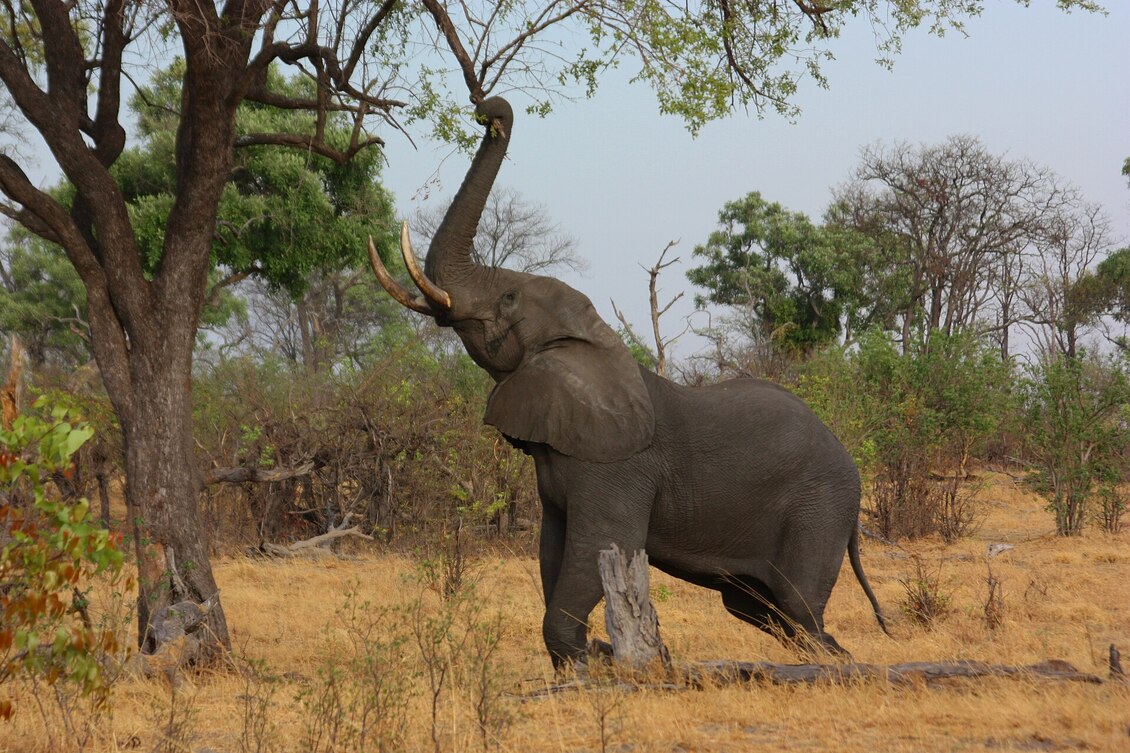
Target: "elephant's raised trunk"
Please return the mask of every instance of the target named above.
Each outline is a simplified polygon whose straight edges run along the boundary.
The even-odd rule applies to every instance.
[[[506,100],[500,97],[493,97],[480,102],[476,109],[477,118],[486,125],[486,131],[472,163],[456,195],[432,239],[425,262],[425,275],[441,287],[451,291],[472,274],[476,265],[471,253],[474,236],[489,194],[506,153],[513,122],[512,108]]]

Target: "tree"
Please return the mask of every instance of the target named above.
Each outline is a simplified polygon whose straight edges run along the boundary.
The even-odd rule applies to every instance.
[[[16,130],[36,131],[75,192],[70,205],[35,187],[12,148],[0,155],[0,212],[63,248],[85,287],[92,349],[124,435],[127,499],[143,520],[139,578],[139,638],[148,644],[150,615],[177,598],[201,601],[217,593],[196,503],[201,481],[194,463],[190,379],[197,327],[204,304],[221,203],[236,164],[236,150],[275,144],[345,163],[383,141],[371,131],[376,123],[399,127],[399,118],[427,121],[442,139],[468,137],[445,71],[453,66],[473,104],[502,86],[540,93],[530,107],[545,113],[566,79],[593,90],[603,69],[630,54],[639,59],[640,77],[655,87],[661,111],[682,116],[692,130],[740,105],[792,111],[789,98],[801,73],[820,78],[819,63],[830,55],[826,43],[850,17],[862,13],[883,32],[881,46],[896,50],[903,31],[924,23],[940,32],[979,10],[980,3],[908,3],[853,0],[835,5],[712,2],[701,6],[586,0],[448,6],[436,0],[295,4],[274,0],[228,0],[222,4],[175,1],[161,6],[129,0],[33,0],[3,4],[0,37],[0,74]],[[173,140],[175,182],[152,239],[157,258],[145,256],[148,241],[111,168],[123,158],[128,136],[122,112],[125,81],[143,79],[146,61],[175,47],[184,59],[178,125]],[[268,108],[311,113],[300,132],[273,130],[270,122],[237,128],[236,114],[244,101]],[[274,88],[269,71],[275,65],[291,66],[313,83],[314,96]],[[218,605],[207,618],[214,650],[229,643],[223,611]],[[335,117],[349,123],[347,142],[336,142],[329,127]],[[421,44],[440,60],[408,65]],[[1095,9],[1094,0],[1063,0],[1060,5]],[[561,39],[584,38],[582,49],[557,46]]]
[[[1080,321],[1098,320],[1107,315],[1125,325],[1130,325],[1130,247],[1125,247],[1111,253],[1102,260],[1094,271],[1084,269],[1071,284],[1070,289],[1065,293],[1066,305]],[[1130,341],[1124,336],[1111,338],[1116,346],[1125,351],[1130,350]],[[1130,179],[1130,157],[1124,162],[1122,173]]]
[[[476,263],[507,268],[537,274],[566,270],[583,271],[587,268],[587,262],[577,254],[575,240],[553,221],[544,207],[530,202],[513,189],[496,186],[490,193],[474,239],[473,253]],[[450,205],[450,201],[416,213],[412,223],[413,236],[422,247],[427,247]]]
[[[343,164],[321,155],[281,149],[270,145],[253,145],[237,152],[231,180],[220,199],[217,236],[213,245],[213,267],[205,307],[205,323],[216,328],[242,309],[243,301],[234,302],[225,294],[231,285],[250,278],[258,283],[252,301],[261,304],[251,318],[266,318],[279,327],[272,342],[283,345],[292,361],[314,371],[333,361],[350,324],[381,317],[358,309],[383,310],[385,319],[400,313],[381,301],[367,269],[366,242],[371,236],[385,259],[398,258],[391,196],[378,184],[381,155],[377,149],[365,150]],[[138,116],[141,145],[124,153],[114,171],[130,204],[147,259],[159,259],[162,224],[175,190],[172,151],[178,119],[176,109],[184,63],[178,60],[132,98],[131,107]],[[246,101],[237,112],[236,127],[240,133],[262,128],[279,133],[301,133],[314,127],[309,115],[299,111],[277,109]],[[271,69],[266,73],[271,90],[309,99],[317,94],[312,84],[300,78],[285,80]],[[332,114],[323,127],[329,144],[347,144],[350,137],[349,124]],[[248,316],[239,319],[249,328]]]
[[[669,260],[664,260],[667,254],[679,241],[668,241],[653,267],[643,268],[648,274],[649,304],[654,350],[645,343],[635,331],[624,314],[612,303],[614,314],[621,324],[619,333],[638,363],[662,376],[667,376],[667,358],[668,348],[690,329],[689,323],[676,335],[664,337],[661,333],[660,320],[684,294],[679,293],[662,305],[659,298],[658,281],[660,273],[666,268],[680,262],[679,256]]]
[[[1100,287],[1110,286],[1112,277],[1096,276],[1091,269],[1095,261],[1110,251],[1110,228],[1108,220],[1099,206],[1073,202],[1052,213],[1045,221],[1045,230],[1034,241],[1035,253],[1027,260],[1024,283],[1018,290],[1018,297],[1028,309],[1021,323],[1032,331],[1034,340],[1042,352],[1049,357],[1076,358],[1084,331],[1101,316],[1104,296],[1108,306],[1115,303],[1109,298],[1117,283],[1105,295],[1094,287],[1088,292],[1091,281],[1097,281]]]
[[[74,269],[58,247],[15,227],[0,248],[0,331],[20,336],[33,369],[38,369],[50,364],[72,369],[89,360],[89,329],[85,320],[85,292]]]
[[[241,283],[236,289],[246,303],[247,313],[214,330],[220,342],[212,353],[198,355],[213,361],[216,353],[222,358],[234,353],[249,352],[264,358],[279,354],[289,363],[311,372],[321,372],[343,362],[360,369],[379,344],[376,340],[390,327],[400,328],[410,326],[404,312],[374,285],[371,270],[350,265],[342,269],[319,270],[310,273],[304,291],[296,297],[283,289],[273,289],[263,280],[254,278]]]
[[[687,272],[688,279],[709,292],[695,298],[701,308],[707,301],[746,309],[747,334],[759,347],[804,353],[833,340],[848,324],[845,320],[857,309],[855,302],[861,276],[858,264],[858,237],[850,231],[828,230],[812,223],[806,215],[787,210],[779,204],[768,202],[756,191],[739,200],[726,203],[719,213],[720,228],[711,234],[706,243],[695,248],[692,256],[704,259],[706,263]]]
[[[836,191],[831,220],[868,236],[876,247],[895,257],[903,271],[895,316],[905,352],[914,341],[926,341],[934,331],[950,335],[972,328],[996,333],[1003,358],[1009,357],[1009,332],[1019,319],[1017,302],[1023,254],[1046,235],[1047,226],[1062,209],[1078,202],[1077,192],[1044,167],[994,156],[973,136],[952,136],[940,145],[915,147],[900,143],[889,149],[880,145],[865,148],[851,182]],[[981,326],[993,310],[992,323]]]

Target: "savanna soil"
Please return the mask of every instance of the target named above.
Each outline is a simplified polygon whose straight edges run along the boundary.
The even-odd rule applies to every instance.
[[[503,619],[492,677],[502,682],[496,711],[510,720],[485,746],[500,751],[860,751],[1130,751],[1130,687],[1114,683],[1097,685],[1030,679],[955,680],[938,687],[867,682],[842,686],[773,687],[758,684],[691,690],[625,689],[574,690],[529,698],[556,681],[540,644],[541,598],[534,558],[496,557],[480,563],[472,603],[484,625],[501,612]],[[894,640],[881,634],[846,563],[826,613],[827,629],[862,662],[948,661],[961,658],[1022,665],[1053,658],[1068,661],[1081,670],[1106,676],[1108,644],[1115,643],[1130,657],[1130,534],[1105,535],[1092,526],[1082,538],[1056,539],[1052,518],[1039,499],[1021,490],[1007,476],[990,474],[980,496],[981,526],[972,537],[947,547],[934,539],[895,547],[865,538],[863,564],[892,625]],[[347,658],[349,641],[339,609],[346,603],[393,607],[421,597],[434,607],[435,598],[414,577],[416,565],[408,558],[370,553],[351,559],[282,562],[228,559],[215,566],[240,664],[260,661],[276,680],[258,687],[234,668],[182,676],[174,693],[167,679],[122,679],[113,696],[113,718],[101,721],[88,750],[243,751],[308,752],[313,715],[295,697],[318,688],[327,657]],[[728,616],[715,595],[653,571],[652,587],[664,636],[676,662],[718,659],[796,662],[798,658],[768,637]],[[439,751],[483,750],[474,714],[473,676],[454,677],[438,697],[436,729]],[[412,639],[399,648],[410,717],[403,743],[389,750],[435,751],[425,669]],[[906,615],[906,583],[916,579],[919,565],[938,580],[937,590],[948,608],[929,628]],[[23,702],[17,720],[0,728],[0,750],[24,753],[48,751],[48,738],[32,706]],[[989,563],[1003,593],[999,626],[991,630],[985,619]],[[410,634],[411,617],[399,612],[386,614],[387,635]],[[265,708],[266,732],[249,736],[249,708]],[[985,553],[992,542],[1016,547],[989,560]]]

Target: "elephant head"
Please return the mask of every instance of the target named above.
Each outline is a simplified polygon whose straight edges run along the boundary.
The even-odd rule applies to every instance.
[[[435,318],[440,325],[454,328],[473,360],[496,380],[483,419],[514,441],[546,444],[561,453],[586,460],[611,461],[626,459],[651,444],[655,418],[650,398],[639,368],[621,339],[599,316],[587,297],[557,279],[477,264],[470,251],[485,204],[506,152],[513,124],[512,108],[504,99],[495,96],[478,104],[477,116],[487,129],[467,174],[433,238],[421,271],[412,250],[407,224],[402,227],[401,248],[409,274],[421,293],[415,294],[401,287],[383,266],[370,240],[369,255],[375,274],[389,293],[404,305]]]

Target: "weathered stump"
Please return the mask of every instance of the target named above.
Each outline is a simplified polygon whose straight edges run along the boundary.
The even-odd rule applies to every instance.
[[[612,548],[599,552],[598,565],[605,596],[605,622],[611,643],[614,662],[637,671],[659,665],[668,670],[671,665],[670,656],[660,636],[658,618],[649,596],[648,557],[642,549],[631,559],[614,544]]]

